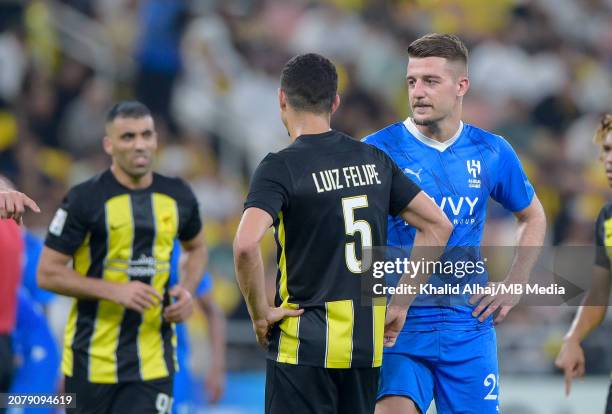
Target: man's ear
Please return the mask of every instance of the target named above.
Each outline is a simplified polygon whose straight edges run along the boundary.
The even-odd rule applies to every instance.
[[[103,148],[106,154],[111,155],[112,155],[112,142],[110,137],[106,136],[104,136],[103,141]]]
[[[470,83],[469,79],[465,76],[461,76],[458,80],[458,86],[457,95],[461,97],[462,97],[467,93],[469,89]]]
[[[281,110],[285,110],[287,106],[287,97],[285,91],[279,88],[278,91],[279,106]]]
[[[336,94],[332,103],[331,112],[333,115],[340,105],[341,100],[339,94]]]

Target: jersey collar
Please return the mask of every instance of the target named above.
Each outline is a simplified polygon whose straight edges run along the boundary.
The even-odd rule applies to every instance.
[[[444,142],[440,142],[436,140],[430,138],[420,132],[410,117],[408,117],[403,123],[406,128],[416,139],[420,141],[424,144],[439,151],[439,152],[443,152],[452,145],[456,142],[461,135],[463,128],[464,123],[460,120],[460,125],[456,133],[448,140]]]

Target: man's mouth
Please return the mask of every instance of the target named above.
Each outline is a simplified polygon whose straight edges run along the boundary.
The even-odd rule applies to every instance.
[[[413,111],[416,112],[424,112],[431,108],[431,106],[429,105],[416,105],[413,107]]]
[[[148,163],[149,157],[148,157],[144,155],[138,155],[133,157],[133,162],[136,164],[144,164]]]

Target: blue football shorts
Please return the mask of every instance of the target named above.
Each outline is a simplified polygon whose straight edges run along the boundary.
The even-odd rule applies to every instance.
[[[433,399],[435,401],[438,414],[499,414],[499,383],[496,334],[493,327],[484,327],[480,329],[466,330],[449,330],[418,332],[402,331],[394,347],[385,349],[377,399],[393,395],[409,397],[421,411],[425,414]]]

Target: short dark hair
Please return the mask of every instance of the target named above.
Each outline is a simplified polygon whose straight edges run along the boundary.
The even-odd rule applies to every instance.
[[[140,118],[148,116],[151,116],[151,112],[147,106],[140,102],[136,101],[120,101],[112,106],[112,107],[108,112],[106,118],[106,122],[109,123],[113,122],[117,118]]]
[[[452,61],[460,61],[467,65],[468,57],[468,50],[464,43],[456,35],[448,34],[430,33],[412,42],[409,46],[407,50],[409,57],[423,58],[428,57],[440,57]]]
[[[295,110],[317,113],[326,113],[331,112],[333,102],[337,93],[338,77],[336,69],[332,62],[328,59],[318,54],[312,53],[297,55],[288,61],[282,70],[280,82],[281,88],[286,94],[289,103]]]

